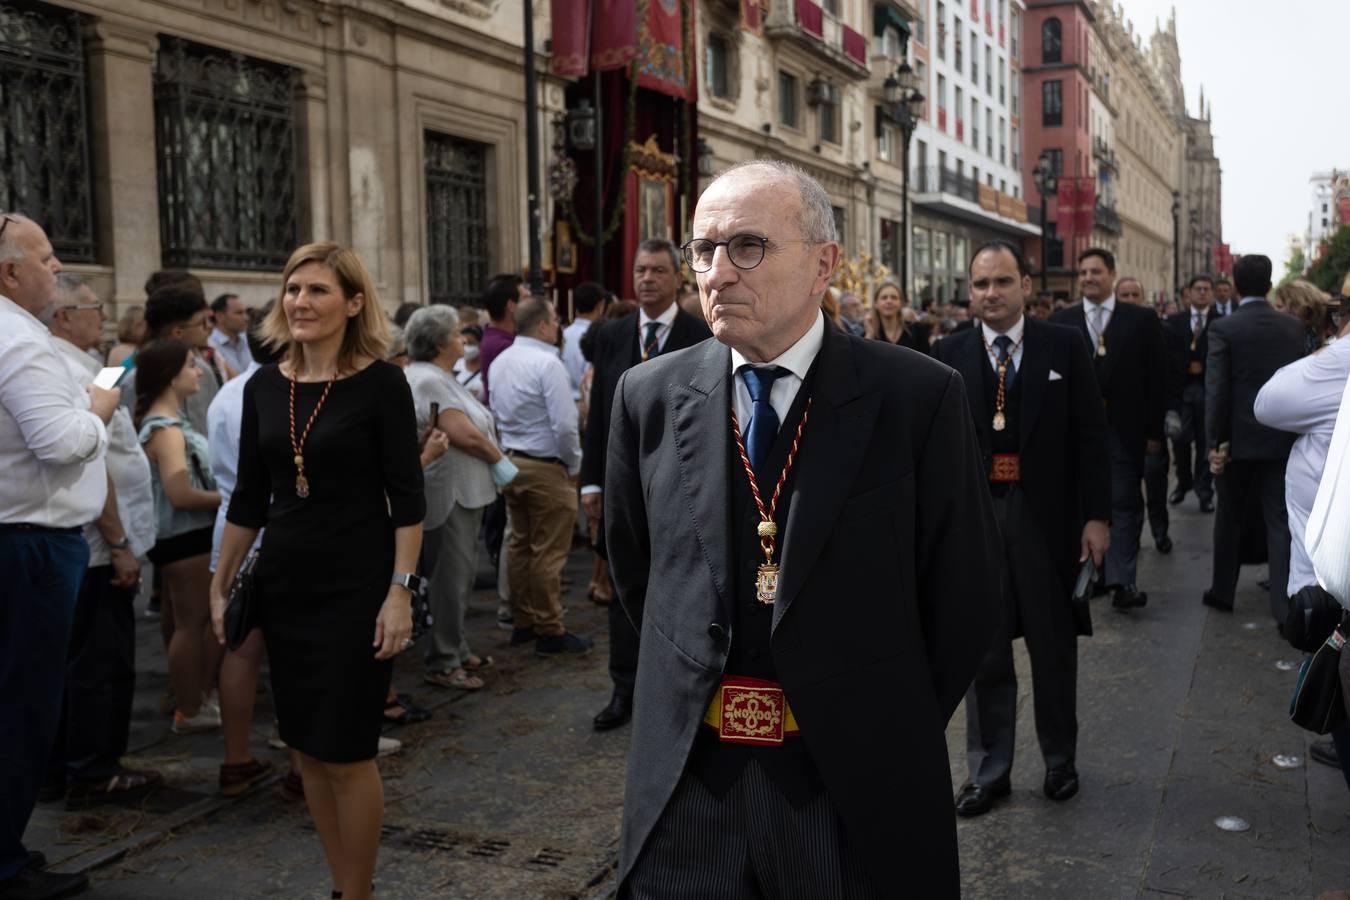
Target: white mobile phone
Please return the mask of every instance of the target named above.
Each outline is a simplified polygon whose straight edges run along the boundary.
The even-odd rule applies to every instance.
[[[104,367],[94,379],[93,385],[105,390],[110,390],[117,385],[126,371],[126,368],[122,366]]]

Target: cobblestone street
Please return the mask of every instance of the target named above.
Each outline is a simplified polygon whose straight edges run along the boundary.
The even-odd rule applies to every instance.
[[[1080,641],[1080,797],[1060,806],[1042,798],[1025,655],[1018,651],[1022,698],[1013,795],[985,817],[959,823],[964,891],[970,897],[1314,896],[1320,890],[1349,886],[1347,792],[1339,772],[1307,760],[1308,735],[1288,722],[1285,712],[1298,655],[1277,637],[1255,582],[1264,569],[1246,568],[1234,615],[1211,612],[1198,602],[1209,573],[1209,522],[1188,503],[1172,510],[1176,549],[1169,558],[1143,551],[1140,582],[1151,592],[1148,608],[1124,615],[1096,600],[1096,636]],[[628,731],[595,734],[589,720],[609,696],[604,641],[584,660],[537,660],[529,649],[511,650],[495,622],[495,596],[482,591],[469,614],[475,651],[495,656],[486,690],[472,694],[442,691],[421,683],[419,661],[411,653],[398,663],[397,685],[436,711],[431,721],[392,732],[405,743],[401,754],[381,761],[387,800],[385,835],[377,878],[381,898],[602,898],[611,892]],[[96,896],[119,900],[167,898],[327,897],[331,885],[303,806],[282,798],[277,780],[232,803],[214,793],[219,737],[174,737],[156,707],[165,682],[156,622],[143,619],[132,764],[161,768],[173,786],[134,811],[109,806],[75,814],[55,804],[40,805],[28,835],[31,846],[45,850],[61,870],[90,869]],[[584,598],[589,557],[577,551],[570,564],[569,626],[603,639],[604,612]],[[284,767],[284,754],[266,747],[271,701],[263,692],[255,725],[256,752]],[[948,732],[955,785],[964,777],[964,711],[959,709]],[[1244,833],[1221,832],[1213,820],[1236,815],[1252,826]],[[1271,761],[1277,753],[1300,758],[1295,768],[1280,769]],[[895,896],[906,895],[904,873],[896,873]]]

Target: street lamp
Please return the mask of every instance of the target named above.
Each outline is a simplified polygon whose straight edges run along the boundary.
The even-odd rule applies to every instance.
[[[572,148],[579,151],[593,151],[593,159],[595,251],[595,268],[594,281],[605,284],[604,259],[604,238],[605,218],[603,214],[603,153],[599,137],[601,121],[600,102],[600,72],[593,72],[595,103],[594,107],[586,98],[579,99],[577,106],[567,112],[567,132]]]
[[[526,132],[527,173],[528,258],[530,292],[536,297],[544,296],[544,282],[542,269],[540,156],[537,83],[534,39],[533,0],[523,0],[524,40],[524,76]]]
[[[1046,236],[1048,211],[1047,206],[1048,197],[1057,191],[1057,179],[1047,155],[1042,153],[1033,172],[1033,179],[1041,200],[1040,208],[1041,218],[1041,294],[1048,293],[1048,240]]]
[[[902,62],[894,74],[888,75],[883,84],[883,95],[886,106],[886,114],[899,128],[902,138],[902,166],[904,173],[902,188],[902,211],[900,256],[901,274],[901,285],[906,297],[913,299],[909,275],[909,261],[908,257],[910,236],[909,213],[909,186],[911,175],[909,164],[909,152],[912,137],[918,123],[925,97],[919,89],[917,74],[907,62]]]
[[[1174,294],[1179,305],[1181,294],[1180,279],[1180,225],[1181,193],[1173,190],[1171,211],[1174,225],[1174,237],[1173,241],[1174,259]]]

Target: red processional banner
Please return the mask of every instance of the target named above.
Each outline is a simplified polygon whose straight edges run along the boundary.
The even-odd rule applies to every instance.
[[[582,77],[590,72],[623,68],[640,58],[637,75],[640,86],[692,101],[696,99],[696,85],[691,65],[687,65],[684,52],[686,34],[692,34],[692,22],[685,23],[681,7],[689,9],[692,21],[693,0],[646,0],[644,18],[638,21],[639,0],[551,0],[553,27],[551,68],[554,74],[565,77]]]
[[[551,42],[552,53],[551,72],[557,76],[579,78],[588,73],[590,26],[589,10],[587,0],[551,0],[552,37]]]
[[[742,28],[755,34],[762,34],[763,27],[762,10],[759,0],[741,0],[741,22]]]
[[[682,6],[688,9],[692,21],[694,5],[693,0],[647,0],[647,14],[639,26],[638,39],[640,54],[638,81],[640,86],[683,99],[696,100],[692,65],[686,66],[684,49],[686,35],[692,41],[692,22],[686,23],[682,14]]]
[[[1079,181],[1077,196],[1077,206],[1075,210],[1075,220],[1074,231],[1079,234],[1090,235],[1094,226],[1094,222],[1096,198],[1096,180],[1090,176],[1075,180]]]
[[[1056,215],[1057,237],[1066,238],[1072,235],[1075,231],[1078,194],[1076,179],[1068,177],[1060,177],[1057,184],[1056,205]]]

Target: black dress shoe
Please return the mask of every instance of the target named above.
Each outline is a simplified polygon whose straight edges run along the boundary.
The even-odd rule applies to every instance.
[[[606,707],[593,718],[593,726],[595,731],[607,731],[622,726],[630,720],[632,715],[632,704],[630,699],[615,693]]]
[[[1165,534],[1155,539],[1155,546],[1158,552],[1162,554],[1169,554],[1173,548],[1173,543],[1169,536]]]
[[[57,900],[61,898],[73,896],[88,889],[89,885],[88,877],[81,873],[56,873],[25,868],[14,876],[0,882],[0,896],[8,900]]]
[[[539,637],[532,626],[524,628],[513,628],[510,640],[510,646],[514,647],[533,642]]]
[[[1333,739],[1329,736],[1312,741],[1309,748],[1309,756],[1319,762],[1336,768],[1340,767],[1339,755]]]
[[[968,818],[982,815],[990,811],[996,798],[1007,797],[1010,792],[1010,785],[1005,783],[988,786],[967,782],[960,790],[955,802],[957,816]]]
[[[1214,594],[1212,590],[1207,590],[1203,592],[1202,599],[1204,605],[1226,612],[1233,612],[1233,605],[1232,601],[1222,601]]]
[[[1199,510],[1203,513],[1214,513],[1214,504],[1212,500],[1208,499],[1201,499],[1199,503]]]
[[[1047,771],[1043,786],[1044,793],[1047,798],[1057,801],[1065,801],[1076,795],[1079,789],[1079,780],[1076,771],[1069,769],[1052,769]]]
[[[1147,603],[1147,593],[1131,587],[1118,587],[1112,593],[1112,607],[1118,609],[1127,609],[1144,607]]]
[[[1168,500],[1171,505],[1178,505],[1183,501],[1187,493],[1187,489],[1185,488],[1178,487],[1170,494]]]

